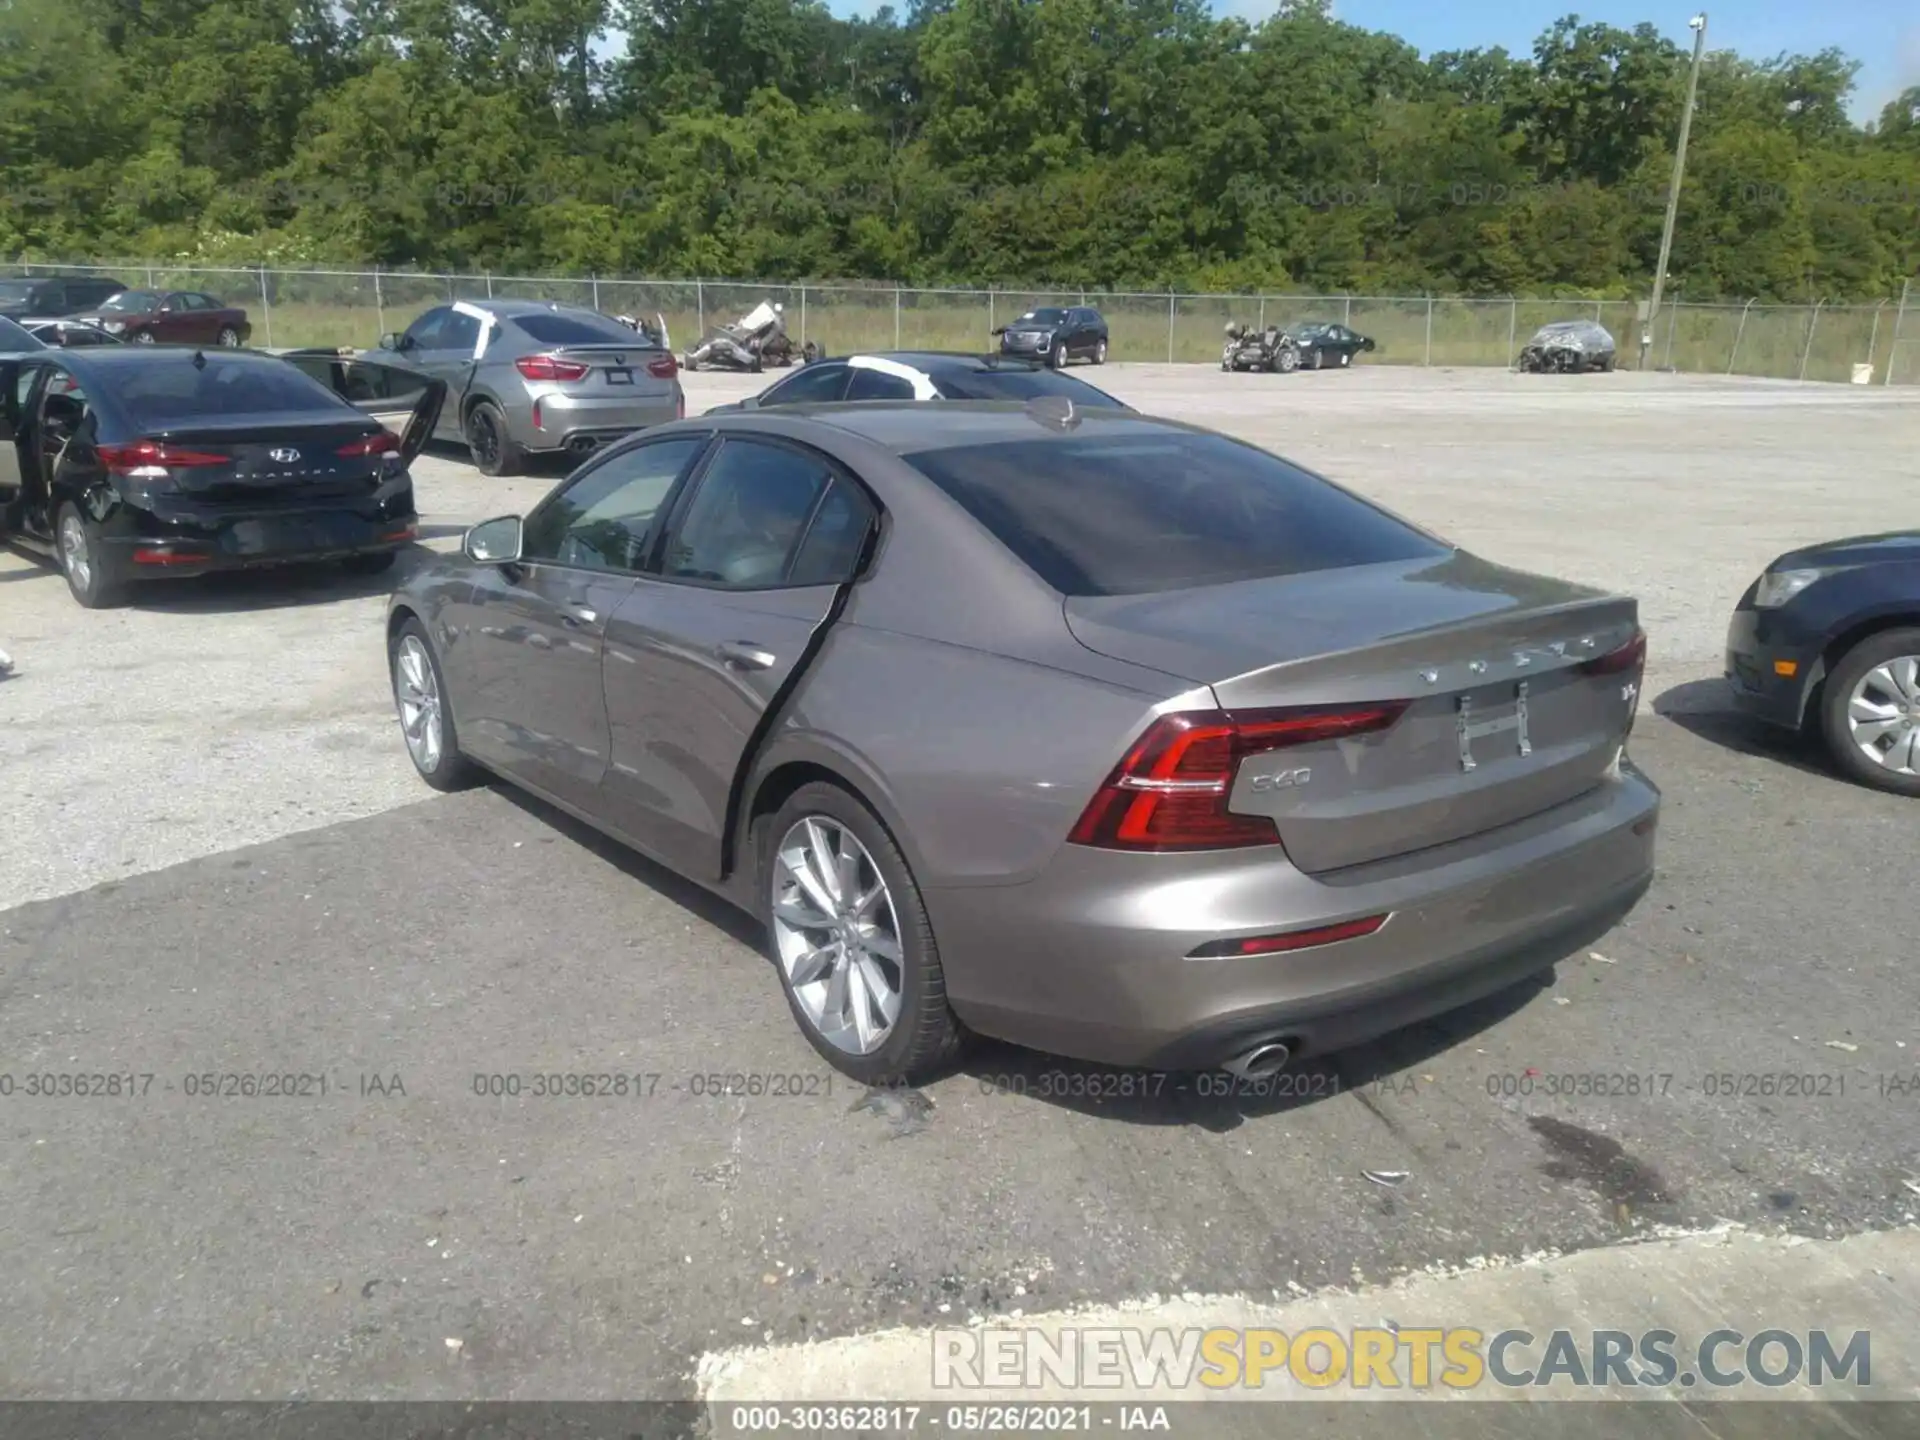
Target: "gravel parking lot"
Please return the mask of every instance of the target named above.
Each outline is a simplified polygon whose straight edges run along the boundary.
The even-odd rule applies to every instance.
[[[247,1397],[598,1398],[685,1393],[698,1355],[717,1347],[1176,1290],[1266,1293],[1523,1249],[1598,1245],[1647,1224],[1734,1220],[1821,1235],[1912,1221],[1920,1162],[1920,1093],[1886,1085],[1920,1066],[1920,982],[1906,960],[1914,806],[1856,788],[1723,713],[1718,678],[1726,612],[1765,562],[1797,542],[1914,526],[1920,403],[1906,391],[1665,375],[1566,377],[1394,369],[1232,378],[1202,367],[1119,365],[1075,371],[1144,409],[1236,433],[1348,483],[1492,559],[1638,594],[1652,650],[1634,751],[1668,795],[1657,888],[1620,930],[1537,985],[1302,1073],[1295,1094],[1229,1107],[1185,1090],[1118,1106],[1001,1093],[995,1077],[1047,1075],[1054,1062],[993,1048],[929,1091],[871,1101],[829,1082],[793,1026],[749,924],[537,804],[495,788],[436,798],[415,780],[393,724],[380,631],[389,586],[318,574],[179,583],[110,613],[81,611],[56,576],[18,553],[0,553],[0,639],[19,671],[1,684],[0,1073],[89,1070],[157,1076],[138,1099],[0,1099],[0,1260],[13,1302],[0,1310],[0,1395],[15,1398]],[[557,477],[489,482],[447,452],[415,466],[427,545],[447,549],[472,521],[529,507]],[[649,1099],[518,1101],[475,1095],[476,1073],[614,1069],[662,1076]],[[324,1073],[324,1099],[188,1098],[190,1073]],[[1507,1082],[1527,1072],[1672,1077],[1664,1089],[1550,1097]],[[1718,1097],[1713,1075],[1781,1071],[1832,1076],[1817,1096]],[[711,1098],[690,1078],[723,1071],[809,1076],[797,1096]],[[765,377],[689,375],[689,411],[755,392]],[[1393,1192],[1359,1179],[1361,1166],[1412,1172]]]

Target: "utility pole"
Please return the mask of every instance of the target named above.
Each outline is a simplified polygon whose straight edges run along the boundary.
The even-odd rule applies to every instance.
[[[1657,265],[1647,319],[1641,330],[1638,367],[1644,371],[1654,326],[1658,316],[1670,255],[1683,176],[1688,141],[1697,92],[1697,86],[1705,39],[1707,16],[1704,11],[1690,18],[1689,27],[1696,33],[1686,98],[1679,133]]]

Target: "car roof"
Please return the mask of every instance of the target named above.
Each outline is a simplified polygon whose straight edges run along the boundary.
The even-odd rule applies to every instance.
[[[507,319],[536,314],[550,313],[596,315],[600,313],[588,307],[555,302],[517,299],[488,299],[484,300],[466,300],[465,304]]]
[[[901,455],[1002,443],[1028,442],[1087,434],[1089,424],[1113,435],[1184,435],[1193,433],[1193,427],[1134,411],[1090,406],[1075,410],[1082,424],[1066,429],[1045,418],[1058,407],[1019,401],[948,401],[935,406],[911,401],[863,401],[778,406],[780,416],[817,421],[860,437]]]
[[[162,344],[113,347],[87,348],[79,352],[60,352],[64,365],[71,354],[72,363],[90,366],[135,368],[142,365],[191,364],[196,355],[204,354],[209,362],[273,365],[287,364],[279,356],[256,350],[210,346],[198,347],[182,344]]]
[[[843,357],[829,357],[844,363],[856,360],[885,360],[919,369],[931,375],[943,372],[989,373],[996,370],[1033,371],[1044,368],[1038,360],[1021,357],[1008,359],[971,352],[899,351],[855,352]]]

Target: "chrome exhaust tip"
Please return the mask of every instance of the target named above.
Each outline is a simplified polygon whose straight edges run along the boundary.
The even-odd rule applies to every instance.
[[[1241,1080],[1258,1080],[1272,1077],[1285,1068],[1292,1056],[1292,1050],[1285,1041],[1275,1040],[1262,1042],[1223,1062],[1222,1069]]]

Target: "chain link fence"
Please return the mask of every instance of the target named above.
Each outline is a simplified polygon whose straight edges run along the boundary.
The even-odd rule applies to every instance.
[[[732,321],[765,300],[784,305],[790,333],[838,353],[882,349],[980,350],[991,346],[991,330],[1040,305],[1096,304],[1109,322],[1112,360],[1217,363],[1227,323],[1286,326],[1335,321],[1375,340],[1370,363],[1461,367],[1511,365],[1531,333],[1550,321],[1591,317],[1615,334],[1623,368],[1637,366],[1644,333],[1648,368],[1834,382],[1920,384],[1920,325],[1908,312],[1910,287],[1879,305],[1670,303],[1649,324],[1634,301],[1266,294],[1213,295],[1021,290],[916,289],[855,282],[780,284],[723,281],[181,266],[131,262],[89,265],[18,264],[23,274],[106,273],[141,288],[202,290],[250,311],[256,342],[268,346],[371,346],[435,304],[492,297],[549,300],[620,315],[665,316],[676,345],[685,348],[713,326]]]

